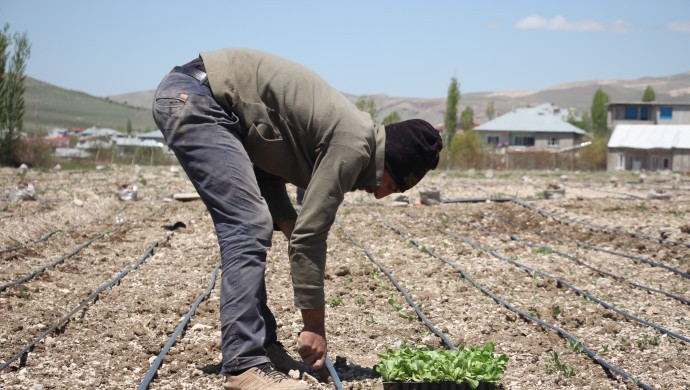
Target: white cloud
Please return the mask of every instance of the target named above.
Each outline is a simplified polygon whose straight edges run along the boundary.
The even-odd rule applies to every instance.
[[[617,20],[612,24],[611,29],[614,33],[624,34],[629,32],[633,29],[632,25],[621,20]]]
[[[673,32],[690,32],[690,21],[675,21],[668,24],[667,23],[666,29]]]
[[[531,15],[520,20],[516,23],[515,27],[519,29],[541,29],[563,31],[600,31],[604,29],[603,25],[593,20],[587,20],[569,21],[564,17],[559,15],[550,20],[538,15]]]
[[[503,24],[502,22],[497,20],[493,20],[488,23],[487,26],[490,29],[497,29],[501,28]]]

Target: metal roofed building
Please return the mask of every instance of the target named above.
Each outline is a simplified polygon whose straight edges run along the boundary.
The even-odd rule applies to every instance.
[[[545,104],[532,108],[520,108],[499,117],[475,128],[485,145],[497,148],[506,147],[510,150],[545,150],[553,152],[574,147],[587,135],[585,131],[561,119],[558,109],[549,104]]]
[[[666,170],[690,172],[690,125],[642,125],[620,124],[615,127],[608,144],[608,156],[607,167],[608,171],[619,170]]]

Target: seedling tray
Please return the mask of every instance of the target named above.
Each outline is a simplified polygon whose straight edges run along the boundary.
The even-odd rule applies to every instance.
[[[434,383],[416,382],[383,382],[383,390],[471,390],[470,386],[466,383],[458,384],[454,382],[438,382]],[[476,390],[494,390],[496,387],[496,383],[480,382]]]

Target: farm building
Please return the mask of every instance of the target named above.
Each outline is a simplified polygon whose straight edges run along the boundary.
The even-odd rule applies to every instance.
[[[563,120],[558,109],[554,110],[553,105],[545,104],[536,107],[528,108],[520,108],[510,112],[477,127],[475,129],[486,146],[498,148],[503,147],[513,150],[537,150],[555,152],[565,149],[569,149],[580,143],[586,134],[583,130]]]
[[[618,170],[646,170],[655,171],[659,170],[690,171],[690,125],[645,125],[619,124],[615,128],[608,144],[608,158],[607,167],[609,171]]]
[[[646,102],[613,102],[608,105],[607,124],[609,128],[614,128],[618,125],[626,124],[649,125],[673,125],[690,124],[690,103]]]

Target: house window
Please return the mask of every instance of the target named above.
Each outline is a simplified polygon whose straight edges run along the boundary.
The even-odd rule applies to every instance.
[[[499,144],[500,140],[499,136],[487,136],[486,141],[487,144],[490,145],[494,145],[494,146]]]
[[[559,144],[559,138],[553,137],[551,138],[549,138],[547,142],[548,146],[558,146]]]
[[[516,136],[514,140],[514,145],[519,146],[534,146],[534,137],[522,136]]]
[[[637,120],[637,107],[626,107],[625,110],[624,119],[629,120]]]
[[[640,120],[649,120],[649,108],[647,107],[641,107],[640,110]]]
[[[660,119],[663,120],[671,120],[672,118],[673,111],[672,107],[661,107],[660,110]]]
[[[618,156],[617,169],[620,170],[625,170],[626,166],[626,158],[624,154],[619,154]]]

